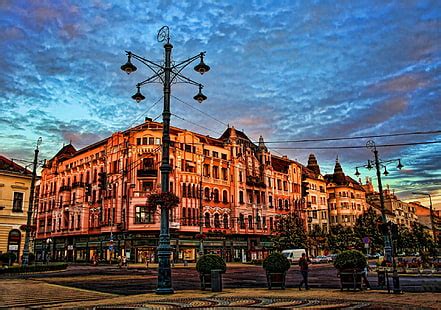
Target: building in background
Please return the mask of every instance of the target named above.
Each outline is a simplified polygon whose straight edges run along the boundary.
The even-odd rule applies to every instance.
[[[330,224],[331,226],[341,225],[345,227],[351,227],[355,225],[357,218],[367,210],[366,197],[365,191],[361,184],[350,177],[345,175],[337,158],[333,174],[328,174],[324,176],[327,183],[328,204]]]
[[[25,227],[27,223],[27,214],[29,202],[30,187],[32,176],[32,172],[1,155],[0,156],[0,253],[11,252],[15,254],[18,260],[20,260],[23,250],[25,235]]]

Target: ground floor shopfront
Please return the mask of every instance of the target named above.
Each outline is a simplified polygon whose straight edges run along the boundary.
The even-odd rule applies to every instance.
[[[108,262],[117,261],[118,257],[126,256],[130,263],[152,263],[157,262],[157,254],[156,250],[159,243],[159,232],[157,233],[121,233],[81,236],[52,237],[45,239],[37,239],[35,243],[34,252],[38,261],[90,262],[95,258]],[[205,254],[216,254],[221,256],[228,262],[244,262],[264,259],[272,249],[272,244],[266,236],[250,236],[238,235],[206,234],[202,239],[196,239],[196,234],[172,233],[170,241],[172,251],[171,262],[196,262],[202,241]]]

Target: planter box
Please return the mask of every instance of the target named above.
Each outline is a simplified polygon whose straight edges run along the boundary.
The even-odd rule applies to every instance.
[[[272,273],[268,272],[266,273],[267,277],[268,289],[276,288],[285,289],[285,286],[286,272],[280,273]]]
[[[200,274],[201,288],[201,290],[211,289],[214,292],[218,292],[222,291],[222,274],[221,270],[211,270],[213,271],[209,274]]]
[[[200,276],[201,286],[201,290],[210,289],[211,289],[211,274],[202,274],[202,273],[198,276]]]
[[[350,289],[355,290],[359,289],[362,290],[363,288],[363,273],[362,271],[354,270],[343,270],[339,272],[341,286],[341,290],[346,289]]]

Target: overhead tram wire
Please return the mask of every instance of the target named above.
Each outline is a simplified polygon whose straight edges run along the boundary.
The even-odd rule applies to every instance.
[[[274,149],[291,150],[319,150],[346,149],[359,149],[366,148],[366,146],[364,145],[356,145],[358,146],[352,145],[354,146],[339,146],[319,147],[321,146],[313,147],[273,147]],[[424,142],[400,143],[392,144],[382,144],[380,145],[376,144],[377,149],[378,148],[395,147],[406,146],[423,145],[436,144],[441,143],[441,141],[426,141]]]
[[[441,134],[441,130],[434,130],[432,131],[421,131],[401,133],[389,134],[370,135],[362,136],[346,137],[324,138],[311,139],[289,140],[269,141],[265,141],[266,144],[271,143],[294,143],[317,142],[331,141],[348,140],[369,139],[373,138],[392,137],[402,136],[415,135]]]
[[[177,117],[177,118],[182,120],[199,127],[212,132],[217,134],[222,135],[222,133],[211,129],[209,128],[196,123],[188,120],[180,116],[173,113],[171,114],[176,117]]]
[[[163,96],[162,96],[157,100],[146,110],[136,117],[132,123],[126,128],[129,129],[144,115],[145,115],[159,103],[163,98]]]
[[[179,102],[180,102],[201,113],[210,118],[216,121],[225,126],[229,126],[226,123],[216,118],[201,110],[186,102],[175,96],[171,96],[175,99]]]

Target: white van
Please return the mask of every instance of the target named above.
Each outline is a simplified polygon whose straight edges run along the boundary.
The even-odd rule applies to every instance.
[[[306,250],[304,249],[290,249],[288,250],[283,250],[282,253],[290,262],[291,263],[298,263],[298,262],[304,252],[306,255]]]

